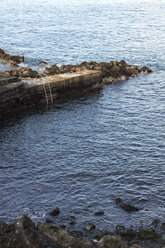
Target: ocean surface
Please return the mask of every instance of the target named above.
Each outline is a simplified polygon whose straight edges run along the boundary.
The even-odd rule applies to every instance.
[[[24,66],[31,66],[37,69],[37,63],[42,60],[46,61],[50,64],[56,63],[61,64],[75,64],[84,61],[105,61],[125,59],[129,64],[146,65],[152,69],[153,73],[113,84],[105,87],[99,91],[55,106],[51,108],[27,112],[11,121],[1,125],[0,130],[0,220],[10,222],[23,213],[27,214],[36,222],[43,221],[49,218],[49,212],[58,206],[61,211],[60,215],[53,219],[56,223],[64,224],[69,227],[74,215],[76,224],[71,228],[81,230],[87,222],[91,222],[101,229],[115,229],[115,225],[123,225],[129,227],[149,226],[155,218],[165,223],[165,17],[164,19],[165,1],[141,0],[105,0],[101,1],[93,0],[36,0],[1,0],[0,7],[0,47],[10,54],[25,55]],[[115,200],[119,196],[126,202],[138,207],[140,211],[133,213],[127,213],[116,205]],[[103,209],[104,215],[96,218],[93,213]],[[3,65],[0,65],[1,70],[5,69]]]

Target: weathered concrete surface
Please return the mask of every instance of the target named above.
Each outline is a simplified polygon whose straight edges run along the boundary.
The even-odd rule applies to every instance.
[[[78,73],[64,74],[49,76],[42,78],[38,78],[34,79],[30,78],[22,79],[20,82],[20,79],[16,77],[0,77],[0,121],[4,120],[14,112],[28,109],[33,106],[41,104],[47,104],[47,99],[49,103],[55,103],[57,99],[61,98],[65,95],[70,94],[74,91],[78,92],[88,88],[91,88],[101,80],[100,73],[97,71],[83,71],[85,72]],[[51,93],[49,92],[51,88]]]

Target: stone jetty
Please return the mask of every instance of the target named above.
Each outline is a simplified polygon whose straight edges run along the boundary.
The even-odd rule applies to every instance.
[[[24,56],[15,56],[6,54],[4,50],[0,49],[0,63],[5,63],[7,66],[14,67],[4,71],[0,71],[0,121],[6,120],[14,113],[27,110],[32,107],[47,104],[55,104],[58,100],[62,100],[69,96],[76,96],[97,88],[100,88],[106,84],[114,83],[118,81],[128,80],[131,77],[136,77],[143,73],[149,73],[152,71],[147,67],[140,67],[127,64],[124,60],[119,61],[111,61],[110,63],[104,62],[98,63],[93,61],[89,62],[84,62],[77,65],[63,65],[59,67],[56,63],[48,67],[46,62],[42,61],[39,65],[43,67],[37,71],[27,67],[22,67],[18,65],[24,61]]]

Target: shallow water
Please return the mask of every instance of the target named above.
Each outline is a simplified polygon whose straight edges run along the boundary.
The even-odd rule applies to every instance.
[[[0,134],[0,220],[11,221],[21,214],[26,212],[36,222],[44,220],[48,217],[48,213],[57,206],[61,209],[61,214],[54,220],[58,223],[69,225],[72,215],[76,217],[75,229],[82,228],[87,221],[93,222],[100,228],[112,229],[118,224],[138,226],[142,225],[147,226],[156,218],[165,221],[165,124],[165,40],[164,1],[105,1],[50,1],[39,0],[35,1],[15,1],[5,0],[1,2],[0,17],[0,33],[1,47],[10,53],[24,55],[26,59],[25,64],[35,66],[41,60],[45,60],[50,63],[75,63],[92,60],[101,61],[117,60],[124,59],[131,64],[146,65],[155,71],[151,74],[142,76],[107,86],[100,91],[76,100],[57,105],[47,111],[34,111],[1,126]],[[141,211],[134,213],[126,213],[115,205],[115,197],[121,197],[127,202],[139,207]],[[101,217],[94,217],[93,212],[104,209],[105,214]]]

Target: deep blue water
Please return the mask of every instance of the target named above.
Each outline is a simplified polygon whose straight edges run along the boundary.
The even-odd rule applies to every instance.
[[[128,63],[148,66],[155,71],[151,74],[142,76],[104,87],[101,91],[84,97],[55,106],[47,111],[40,111],[26,114],[20,118],[7,123],[0,128],[0,220],[10,221],[25,212],[37,222],[44,220],[48,217],[48,213],[57,206],[61,209],[61,214],[54,220],[58,223],[69,224],[71,214],[76,217],[75,229],[82,228],[87,221],[93,222],[100,228],[112,229],[118,224],[138,226],[143,225],[148,226],[155,218],[165,222],[165,21],[164,17],[165,1],[142,1],[138,0],[132,1],[101,1],[91,0],[79,1],[75,0],[67,1],[40,0],[36,1],[1,0],[0,17],[0,46],[7,52],[25,56],[25,64],[34,66],[43,59],[50,63],[70,63],[75,64],[86,60],[107,61],[125,59]],[[125,212],[116,206],[115,197],[121,197],[126,201],[139,207],[141,211],[131,214]],[[98,210],[104,210],[104,216],[95,218],[92,214]]]

